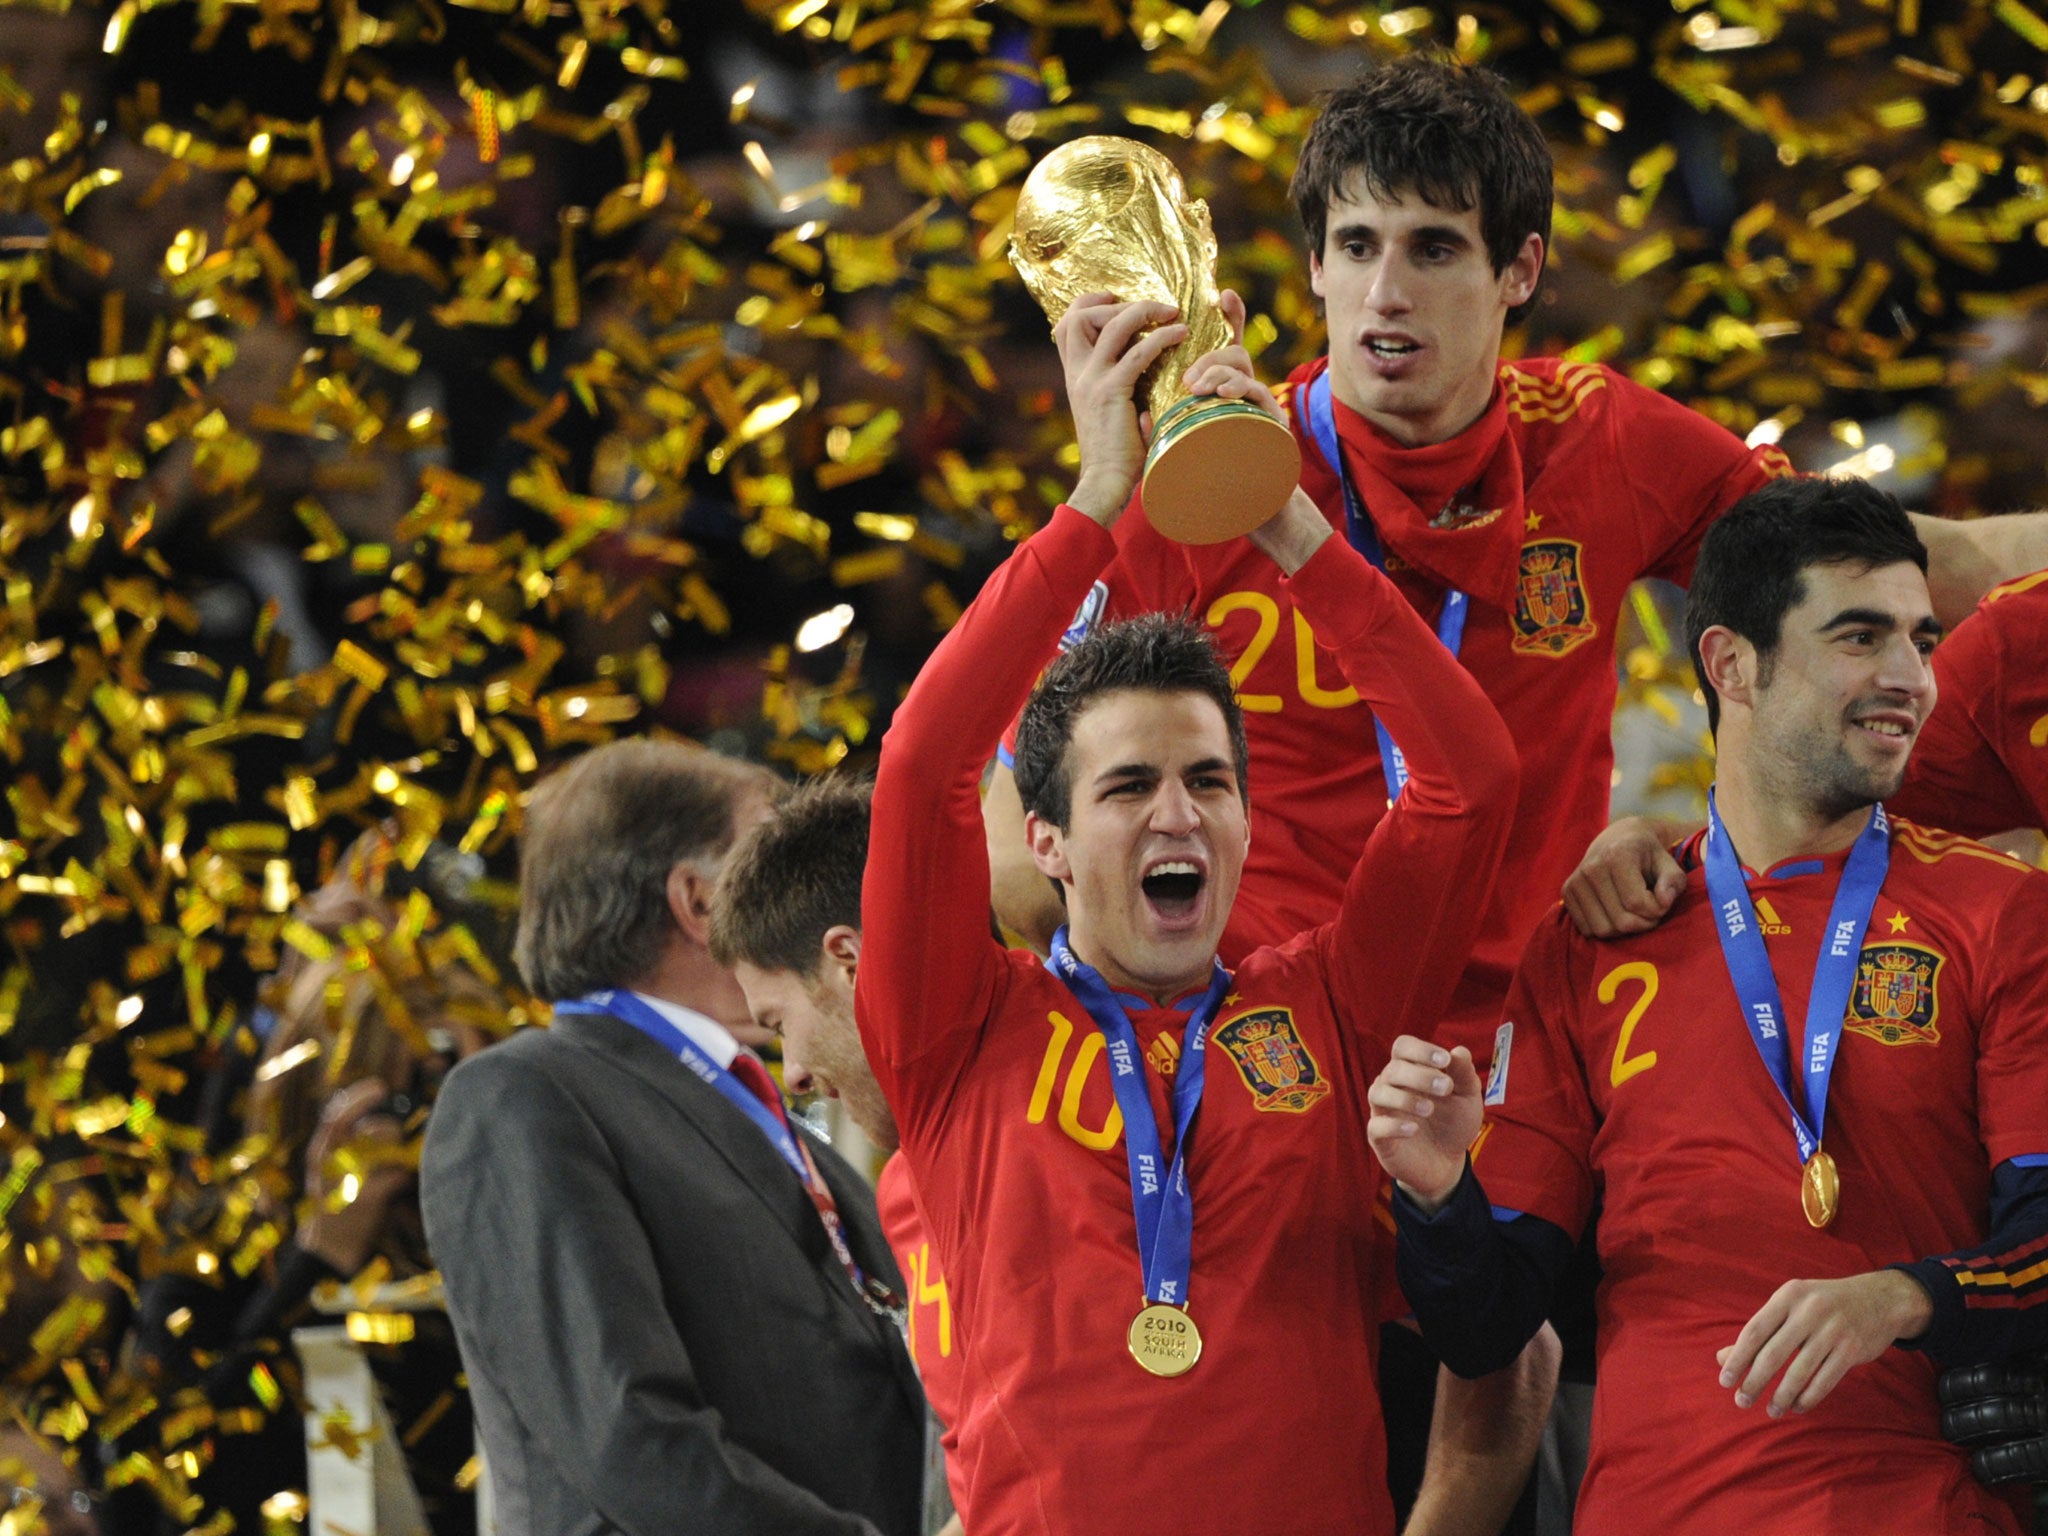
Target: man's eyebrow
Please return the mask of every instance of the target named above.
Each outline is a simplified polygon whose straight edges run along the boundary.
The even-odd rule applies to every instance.
[[[1883,610],[1851,607],[1840,611],[1817,627],[1817,632],[1824,633],[1851,626],[1892,632],[1904,627],[1896,616]],[[1918,636],[1930,636],[1939,640],[1945,629],[1934,615],[1924,615],[1910,626],[1911,632]]]
[[[1140,762],[1129,762],[1104,768],[1095,775],[1093,781],[1098,784],[1118,779],[1133,778],[1157,778],[1161,771],[1156,764]]]
[[[1184,769],[1184,774],[1203,774],[1224,771],[1235,773],[1235,764],[1230,760],[1218,757],[1209,757],[1190,764]]]
[[[1466,232],[1454,226],[1424,225],[1412,230],[1409,236],[1411,243],[1423,243],[1428,242],[1466,246],[1472,242]]]

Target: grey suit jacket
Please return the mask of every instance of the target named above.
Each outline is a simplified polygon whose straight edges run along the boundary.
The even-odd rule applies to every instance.
[[[420,1184],[429,1242],[442,1273],[484,1444],[502,1536],[916,1536],[919,1520],[925,1407],[898,1330],[857,1298],[805,1190],[756,1125],[653,1040],[610,1016],[568,1016],[479,1053],[449,1075],[430,1118]],[[866,1186],[828,1146],[812,1143],[861,1268],[901,1289]]]

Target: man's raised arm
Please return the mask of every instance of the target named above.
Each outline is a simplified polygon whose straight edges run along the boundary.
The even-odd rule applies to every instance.
[[[863,890],[864,948],[856,989],[863,1040],[900,1119],[912,1123],[938,1107],[927,1095],[900,1091],[905,1072],[946,1041],[973,1035],[987,1015],[999,954],[988,933],[989,867],[978,796],[980,772],[1088,588],[1115,554],[1109,531],[1129,500],[1146,451],[1133,398],[1139,375],[1187,333],[1167,304],[1118,302],[1100,294],[1079,298],[1055,330],[1081,453],[1081,475],[1068,502],[995,573],[922,669],[884,739],[873,801],[873,831]]]
[[[1302,492],[1253,538],[1286,571],[1295,601],[1354,688],[1397,743],[1409,776],[1400,798],[1367,839],[1326,942],[1333,993],[1347,1022],[1369,1023],[1387,1039],[1402,1031],[1433,1032],[1468,961],[1510,829],[1518,790],[1518,761],[1512,739],[1491,701],[1382,573],[1340,538]]]

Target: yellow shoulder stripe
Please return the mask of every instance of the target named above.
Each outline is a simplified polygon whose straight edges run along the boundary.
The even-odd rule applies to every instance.
[[[1568,362],[1560,365],[1553,380],[1546,382],[1512,368],[1506,371],[1504,382],[1508,409],[1523,420],[1561,422],[1570,418],[1591,394],[1606,387],[1606,377],[1599,368],[1587,364]]]
[[[1984,601],[1990,603],[2028,591],[2048,581],[2048,570],[2042,570],[2010,580],[1995,587],[1988,593]]]
[[[1897,846],[1924,864],[1934,864],[1952,855],[1980,858],[2016,872],[2025,867],[2013,859],[1966,837],[1922,827],[1914,823],[1898,822]]]

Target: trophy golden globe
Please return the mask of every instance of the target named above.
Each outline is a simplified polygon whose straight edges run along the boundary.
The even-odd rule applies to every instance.
[[[1094,292],[1176,305],[1191,335],[1156,361],[1142,382],[1154,430],[1142,480],[1143,506],[1152,524],[1170,538],[1195,545],[1219,542],[1255,530],[1281,508],[1299,480],[1301,454],[1290,429],[1250,402],[1187,394],[1180,381],[1194,360],[1233,341],[1220,307],[1215,272],[1217,245],[1206,203],[1188,198],[1180,175],[1164,154],[1118,136],[1090,136],[1066,143],[1041,160],[1024,183],[1016,210],[1011,257],[1027,288],[1056,326],[1078,295]]]

